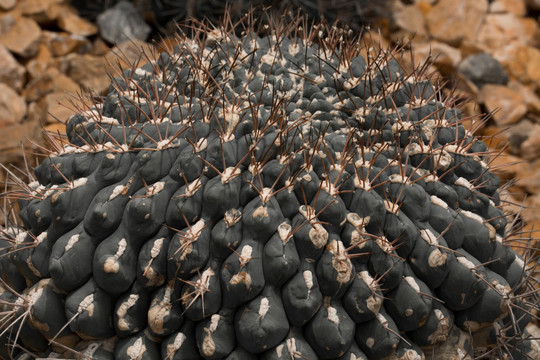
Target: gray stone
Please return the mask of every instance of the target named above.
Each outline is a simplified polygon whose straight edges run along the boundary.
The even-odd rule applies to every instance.
[[[489,54],[485,53],[472,55],[464,59],[458,67],[458,71],[462,73],[467,78],[473,82],[479,89],[486,84],[496,84],[505,85],[509,82],[509,77],[501,64]]]
[[[113,7],[100,14],[97,18],[97,22],[100,34],[106,41],[112,44],[117,44],[127,40],[132,40],[136,39],[145,41],[152,29],[147,25],[142,17],[132,3],[124,1],[121,1]]]

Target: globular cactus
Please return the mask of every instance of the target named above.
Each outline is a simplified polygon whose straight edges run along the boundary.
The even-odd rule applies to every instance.
[[[108,94],[101,103],[85,102],[67,123],[67,139],[52,138],[53,150],[34,171],[34,182],[19,182],[21,190],[5,194],[7,199],[18,198],[20,222],[16,222],[15,206],[5,205],[8,221],[1,240],[2,312],[0,358],[20,355],[22,348],[34,355],[105,359],[399,359],[495,357],[521,359],[538,358],[538,345],[525,330],[538,308],[538,296],[530,284],[532,270],[524,259],[505,244],[515,230],[501,209],[500,181],[490,170],[487,146],[464,127],[461,112],[419,69],[405,73],[395,51],[369,49],[346,29],[307,22],[301,17],[270,18],[258,23],[248,15],[242,24],[200,27],[191,38],[178,33],[175,46],[168,45],[142,68],[127,69],[113,79]]]

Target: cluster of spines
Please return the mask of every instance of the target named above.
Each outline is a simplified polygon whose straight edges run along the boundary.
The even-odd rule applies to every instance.
[[[132,238],[141,241],[154,236],[149,260],[141,276],[146,277],[159,255],[153,246],[172,232],[180,244],[170,258],[181,257],[198,250],[193,247],[209,241],[210,225],[239,204],[219,197],[239,192],[242,204],[258,197],[263,207],[279,206],[285,218],[292,217],[292,224],[283,223],[280,228],[289,229],[281,240],[305,236],[313,244],[328,245],[324,253],[339,270],[337,277],[351,283],[353,263],[362,268],[369,257],[377,257],[377,282],[385,293],[396,287],[404,272],[403,261],[412,251],[400,235],[392,239],[381,224],[397,224],[405,229],[410,228],[399,215],[406,206],[408,216],[425,213],[415,201],[413,183],[433,187],[432,204],[456,208],[451,199],[463,208],[472,203],[461,219],[493,228],[495,237],[502,242],[508,235],[505,216],[496,207],[500,202],[495,191],[498,184],[477,156],[483,158],[489,153],[460,124],[461,120],[448,101],[439,102],[439,93],[420,80],[419,71],[406,78],[390,51],[367,57],[360,76],[353,74],[352,58],[359,59],[362,50],[348,33],[335,27],[310,27],[299,18],[288,26],[271,24],[265,37],[247,36],[242,39],[233,36],[230,27],[200,30],[193,39],[180,35],[176,49],[166,49],[157,59],[141,69],[126,71],[116,78],[106,101],[74,116],[68,124],[69,145],[57,144],[59,150],[37,169],[39,183],[18,194],[34,212],[26,214],[25,224],[31,230],[17,235],[18,227],[6,228],[4,239],[13,244],[5,248],[14,264],[23,251],[47,246],[61,236],[66,249],[81,240],[84,231],[97,231],[91,236],[104,237],[94,225],[104,224],[103,211],[63,218],[71,210],[61,196],[89,183],[84,193],[91,200],[88,190],[97,195],[103,184],[118,184],[105,195],[111,201],[121,194],[131,220],[119,213],[109,227],[125,222],[124,230]],[[173,278],[181,278],[183,311],[168,311],[172,316],[187,312],[199,322],[222,300],[208,291],[222,255],[206,253],[188,272],[199,271],[195,277],[182,277],[180,266],[170,270]],[[304,48],[305,60],[294,75],[311,85],[326,81],[342,91],[294,105],[301,109],[292,118],[287,108],[298,93],[318,92],[308,86],[288,94],[274,85],[288,87],[287,82],[269,75],[282,55],[281,42],[289,38]],[[267,43],[274,56],[255,91],[248,90],[254,73],[232,88],[229,75],[243,58],[255,59],[256,48],[246,52],[253,40],[258,46]],[[136,221],[144,222],[146,215],[138,210],[161,192],[164,199],[178,199],[179,214],[161,214],[156,218],[167,219],[168,228],[159,231],[159,236],[146,233]],[[92,283],[76,309],[71,309],[70,322],[74,322],[91,304],[82,305],[95,289],[106,287],[105,296],[128,290],[127,303],[142,292],[135,285],[125,290],[104,279],[99,286]],[[94,281],[123,267],[118,261],[127,251],[125,238],[110,239],[113,256],[106,250],[103,269],[94,268]],[[347,213],[357,188],[368,194],[374,189],[385,203],[372,213]],[[349,222],[368,248],[365,252],[353,241],[345,247],[327,237]],[[433,253],[436,265],[444,251],[460,252],[424,228],[425,250],[421,255]],[[35,282],[48,270],[31,265],[13,293]],[[238,257],[240,266],[248,266],[252,258],[246,245],[239,251],[230,243],[231,257]],[[163,308],[171,304],[169,284],[152,301]],[[460,186],[462,198],[454,199],[444,191],[447,185]],[[50,199],[51,203],[62,204],[56,211],[38,208],[42,200]],[[314,58],[313,67],[320,72],[313,78],[307,77],[307,58]],[[381,321],[384,329],[400,338],[398,327]],[[193,209],[203,198],[216,204],[203,209]],[[333,111],[349,111],[350,119],[335,119]],[[301,256],[321,256],[322,249],[316,246]],[[331,281],[324,294],[336,295],[341,289],[332,287]],[[340,74],[344,77],[323,76],[323,68]],[[364,228],[377,216],[382,217],[370,231]],[[202,190],[210,180],[216,190]],[[51,341],[68,328],[62,325]],[[54,224],[44,237],[47,221]],[[73,206],[82,195],[73,193]],[[480,209],[486,211],[483,217],[473,214]],[[217,45],[214,51],[205,51],[208,45]],[[514,281],[513,287],[522,288],[521,281]],[[247,27],[245,33],[254,34],[254,29]],[[333,103],[326,100],[333,96],[339,99]],[[452,230],[450,223],[441,235]],[[402,105],[412,103],[405,113]],[[318,52],[309,53],[316,43]],[[111,329],[98,329],[112,335]],[[475,263],[470,270],[483,266]],[[238,285],[246,278],[237,277]],[[526,291],[524,298],[535,295]],[[426,300],[429,294],[419,291]],[[262,301],[258,311],[264,313]],[[16,324],[11,317],[7,324]]]

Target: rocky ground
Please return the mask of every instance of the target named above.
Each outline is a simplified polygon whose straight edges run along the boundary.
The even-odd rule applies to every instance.
[[[454,88],[455,94],[472,99],[466,106],[466,113],[474,118],[469,124],[485,137],[494,152],[501,154],[492,161],[502,179],[508,181],[507,199],[517,205],[509,207],[509,211],[518,211],[521,204],[525,207],[520,216],[529,232],[540,228],[540,139],[540,0],[392,0],[388,3],[391,10],[369,33],[370,38],[387,46],[408,42],[413,54],[410,67],[431,57],[433,63],[429,69],[448,81],[447,89]],[[110,9],[107,16],[124,16],[124,22],[97,17],[95,13],[87,20],[66,0],[0,0],[0,121],[0,163],[25,167],[21,154],[23,145],[30,167],[44,142],[42,128],[57,136],[64,131],[64,123],[78,104],[79,94],[86,89],[92,89],[95,95],[105,94],[109,83],[108,71],[113,73],[117,63],[145,61],[139,58],[142,48],[153,47],[146,41],[152,30],[142,18],[149,13],[137,13],[130,3],[119,9]],[[112,23],[121,23],[122,31],[105,25]],[[479,121],[478,114],[489,114],[486,121]],[[1,171],[0,183],[6,179],[6,171]],[[131,42],[121,37],[121,33],[130,35]]]

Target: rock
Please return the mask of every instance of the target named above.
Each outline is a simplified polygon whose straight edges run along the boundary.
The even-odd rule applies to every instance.
[[[528,138],[522,143],[520,148],[522,157],[527,160],[537,160],[540,156],[540,124],[534,124]],[[540,190],[540,187],[536,190]]]
[[[509,74],[525,84],[533,84],[538,89],[540,89],[540,67],[537,65],[540,64],[540,50],[531,46],[524,45],[519,47],[511,54],[506,61],[501,61],[509,73]]]
[[[65,72],[71,79],[75,81],[84,88],[90,89],[94,92],[101,94],[105,92],[108,89],[110,80],[108,76],[104,70],[107,64],[107,62],[105,58],[101,56],[94,56],[87,54],[82,55],[76,54],[70,54],[65,56]]]
[[[16,5],[17,1],[18,0],[0,0],[0,9],[6,11],[11,9]]]
[[[534,128],[533,123],[527,119],[523,119],[518,122],[504,131],[504,136],[507,140],[508,147],[508,152],[512,155],[521,156],[521,146],[523,142],[527,140]]]
[[[139,40],[135,40],[131,41],[126,41],[115,46],[106,54],[105,58],[107,63],[106,70],[116,76],[119,70],[117,64],[118,64],[122,67],[131,66],[135,63],[138,68],[146,63],[147,59],[141,56],[143,52],[147,54],[154,53],[150,51],[154,46]]]
[[[0,82],[0,126],[4,126],[12,124],[16,124],[21,122],[26,114],[27,110],[27,105],[23,98],[18,95],[16,91],[15,91],[6,84]]]
[[[494,58],[490,54],[484,53],[473,55],[464,59],[458,67],[458,69],[461,73],[475,84],[479,89],[486,84],[498,84],[505,85],[508,83],[509,79],[502,65]]]
[[[29,82],[25,89],[24,94],[26,101],[36,101],[50,93],[55,92],[68,92],[74,94],[80,90],[80,86],[67,76],[55,68],[49,68],[37,77]]]
[[[26,64],[26,69],[30,79],[33,79],[41,75],[50,65],[50,64],[53,59],[51,51],[47,45],[42,42],[39,47],[37,54]]]
[[[3,64],[0,68],[0,83],[5,83],[10,85],[14,89],[18,91],[22,89],[25,79],[25,74],[26,70],[23,66],[19,64],[5,46],[0,45],[0,64]]]
[[[60,32],[55,32],[43,31],[45,41],[51,50],[52,55],[58,57],[63,56],[76,51],[88,41],[85,37],[78,35],[72,35],[68,33]]]
[[[144,41],[148,36],[151,30],[151,29],[144,21],[131,2],[121,1],[113,7],[108,9],[97,17],[97,21],[100,33],[101,36],[107,41],[112,44],[117,44],[127,40],[131,40],[136,39]]]
[[[22,0],[19,6],[22,10],[22,14],[26,16],[31,18],[41,25],[49,25],[55,22],[59,12],[58,5],[66,2],[66,0]]]
[[[518,16],[524,16],[526,13],[526,0],[494,0],[489,5],[489,13],[510,13],[514,14]]]
[[[8,161],[12,161],[21,158],[21,143],[27,142],[25,140],[30,140],[34,141],[40,137],[41,128],[35,123],[25,122],[21,124],[15,124],[4,127],[0,133],[0,163],[7,164]]]
[[[38,24],[32,19],[24,17],[17,17],[12,27],[6,33],[0,33],[0,44],[3,45],[12,52],[26,58],[31,57],[37,53],[41,34],[41,30]]]
[[[487,84],[480,90],[478,101],[483,104],[490,113],[493,112],[493,118],[498,126],[503,127],[514,123],[521,119],[527,112],[527,106],[522,96],[517,92],[503,85]]]
[[[56,123],[60,122],[65,123],[68,119],[73,113],[75,109],[70,108],[69,97],[65,92],[55,92],[49,94],[42,100],[45,105],[44,109],[46,110],[46,116],[44,120],[48,124]]]
[[[476,41],[476,45],[480,47],[485,51],[490,53],[500,61],[509,56],[512,49],[528,43],[534,34],[534,25],[527,20],[521,19],[514,14],[510,13],[504,13],[500,14],[489,14],[485,17],[484,22],[477,35]]]
[[[441,42],[435,41],[434,40],[427,43],[419,43],[415,45],[413,55],[417,65],[429,58],[430,57],[432,58],[434,63],[444,75],[454,73],[454,71],[460,62],[462,58],[460,50]]]
[[[457,45],[466,39],[470,41],[474,40],[474,37],[480,27],[488,9],[488,0],[439,0],[426,15],[426,23],[429,31],[434,38],[452,45]]]
[[[394,7],[391,15],[395,26],[409,34],[413,34],[414,40],[418,41],[419,40],[426,39],[428,35],[426,26],[423,14],[419,7],[414,4],[412,5],[404,5],[398,2],[396,7]]]
[[[97,34],[98,30],[97,26],[79,16],[72,11],[62,12],[58,17],[58,26],[63,30],[73,35],[88,36]]]
[[[540,114],[540,98],[534,91],[531,85],[527,86],[516,80],[512,80],[508,83],[508,87],[517,92],[523,97],[530,113]]]

